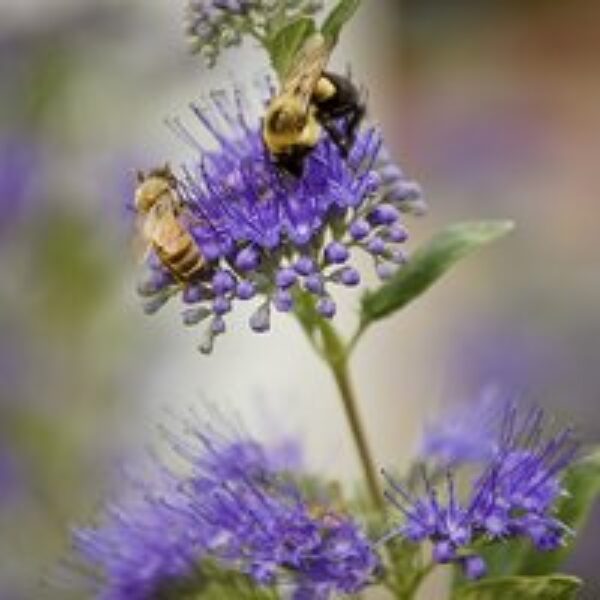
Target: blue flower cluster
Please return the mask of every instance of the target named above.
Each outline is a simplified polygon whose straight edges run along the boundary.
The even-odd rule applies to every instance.
[[[208,264],[206,278],[184,287],[181,299],[191,306],[183,313],[184,322],[190,326],[208,318],[207,336],[200,349],[210,353],[215,337],[225,331],[225,317],[235,301],[255,300],[258,306],[250,319],[250,327],[258,333],[270,329],[271,308],[285,313],[294,310],[296,293],[302,291],[314,297],[317,311],[326,318],[333,318],[337,306],[329,291],[332,285],[351,287],[359,285],[362,277],[355,265],[355,249],[370,256],[380,277],[388,279],[405,261],[405,254],[401,247],[408,235],[401,221],[401,212],[419,209],[422,205],[420,188],[390,162],[377,129],[369,128],[360,132],[349,157],[343,158],[335,144],[325,135],[306,159],[302,178],[291,176],[274,163],[265,148],[259,128],[249,124],[244,96],[237,90],[233,98],[225,94],[213,94],[211,108],[194,107],[196,116],[217,142],[218,150],[206,150],[180,121],[172,121],[173,130],[199,151],[198,161],[181,175],[181,192],[195,219],[190,231]],[[156,310],[179,289],[160,262],[151,259],[149,277],[140,287],[149,311]]]
[[[97,591],[97,597],[103,600],[148,600],[179,589],[199,590],[206,581],[202,571],[204,559],[210,559],[224,569],[242,574],[259,586],[287,587],[294,598],[321,599],[340,592],[353,593],[364,587],[371,580],[379,564],[378,558],[365,534],[353,519],[344,514],[330,510],[322,503],[308,501],[291,478],[278,469],[279,457],[249,438],[230,439],[207,429],[192,429],[190,440],[172,442],[175,448],[192,469],[184,478],[164,470],[159,491],[144,486],[139,497],[123,506],[110,507],[105,523],[101,527],[78,529],[74,535],[75,546],[87,562],[101,571],[103,582]]]
[[[186,31],[194,51],[199,52],[207,64],[212,67],[222,49],[239,45],[245,36],[249,35],[266,44],[284,23],[289,23],[301,16],[314,15],[322,9],[324,2],[320,0],[296,0],[292,2],[282,2],[270,0],[189,0],[186,11]]]
[[[541,551],[556,549],[570,532],[569,528],[554,516],[554,509],[563,492],[560,482],[560,474],[574,459],[579,446],[571,430],[565,429],[548,438],[543,435],[545,421],[541,408],[521,414],[513,403],[506,406],[494,453],[483,465],[483,471],[472,483],[468,498],[461,502],[455,490],[455,473],[447,472],[444,497],[423,470],[425,495],[417,496],[386,474],[389,486],[385,496],[404,516],[403,522],[389,533],[386,540],[399,536],[413,542],[431,541],[433,545],[433,558],[438,563],[457,562],[463,566],[466,576],[473,579],[481,577],[487,572],[484,558],[471,550],[472,545],[482,540],[497,541],[520,537],[528,538]]]

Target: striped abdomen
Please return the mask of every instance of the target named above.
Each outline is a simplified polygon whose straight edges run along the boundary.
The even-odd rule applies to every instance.
[[[202,273],[204,265],[204,261],[195,242],[189,233],[182,228],[181,235],[177,238],[178,246],[175,250],[172,246],[168,249],[155,243],[155,250],[162,262],[171,272],[176,279],[181,282],[188,282],[199,277]]]
[[[179,282],[188,282],[201,276],[205,265],[205,261],[195,241],[187,230],[180,222],[176,214],[172,213],[166,213],[157,222],[157,226],[152,235],[152,244],[156,253],[162,262]]]

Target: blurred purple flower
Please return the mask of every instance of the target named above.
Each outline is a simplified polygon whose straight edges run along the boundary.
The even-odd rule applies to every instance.
[[[197,563],[204,553],[205,543],[202,530],[194,529],[187,508],[176,490],[169,490],[168,502],[159,495],[144,495],[123,505],[115,505],[108,508],[102,526],[98,528],[81,528],[76,530],[73,537],[75,547],[83,559],[100,571],[104,579],[94,591],[101,600],[148,600],[168,593],[189,582],[201,585],[202,580],[200,574],[196,573]]]
[[[515,323],[514,319],[495,321],[475,321],[471,320],[468,324],[460,324],[456,335],[452,336],[453,342],[452,352],[454,369],[459,381],[464,381],[467,392],[481,388],[491,382],[502,382],[507,388],[524,390],[531,389],[541,390],[554,389],[554,377],[564,366],[568,359],[562,348],[562,342],[546,334],[533,330],[525,323]]]
[[[20,493],[23,489],[24,483],[22,465],[12,449],[4,444],[0,446],[0,509],[20,497]]]
[[[433,100],[433,104],[426,107],[427,117],[422,123],[413,150],[448,186],[460,189],[462,197],[477,199],[478,205],[483,201],[502,201],[504,207],[507,201],[506,185],[538,172],[544,161],[548,146],[547,133],[548,129],[540,115],[523,105],[477,106],[461,103],[457,109],[455,104],[442,97]]]
[[[387,279],[407,260],[401,248],[408,235],[401,221],[401,211],[414,209],[421,196],[419,186],[405,177],[383,149],[380,134],[372,127],[360,132],[348,159],[343,158],[334,142],[325,135],[305,160],[303,176],[296,178],[286,173],[274,163],[265,148],[259,127],[248,124],[246,100],[237,90],[232,99],[225,94],[212,94],[212,109],[194,108],[196,116],[218,144],[219,150],[206,152],[178,120],[171,123],[175,131],[201,153],[197,164],[183,174],[181,186],[187,205],[197,218],[197,222],[190,230],[209,265],[205,280],[186,286],[182,294],[183,301],[191,305],[184,313],[184,322],[190,325],[210,319],[201,351],[210,352],[215,337],[225,330],[224,318],[236,300],[255,300],[259,305],[249,321],[253,331],[264,332],[270,328],[271,307],[281,312],[295,310],[295,293],[301,290],[314,298],[317,310],[324,318],[333,318],[337,306],[330,294],[331,286],[356,287],[361,279],[352,251],[356,249],[370,256],[379,275]],[[152,259],[148,279],[139,286],[151,313],[179,290],[160,262]]]
[[[30,207],[35,199],[35,195],[39,192],[39,183],[41,163],[40,148],[27,135],[4,135],[0,137],[0,235],[6,232]]]
[[[486,387],[475,403],[462,405],[445,410],[436,421],[426,426],[419,453],[424,458],[434,458],[446,466],[482,462],[491,458],[498,449],[498,438],[502,422],[501,418],[509,404],[509,400],[494,387]]]
[[[482,558],[476,554],[471,546],[482,539],[492,540],[525,537],[530,539],[540,551],[553,550],[563,543],[570,530],[553,515],[554,507],[564,491],[560,482],[560,474],[574,459],[578,446],[571,430],[566,429],[550,436],[544,436],[545,420],[541,409],[519,412],[514,404],[509,404],[503,412],[497,448],[473,483],[466,501],[460,502],[455,489],[455,475],[448,470],[446,479],[445,498],[441,499],[440,492],[423,470],[425,494],[419,498],[386,474],[389,487],[385,496],[404,516],[403,522],[386,536],[386,540],[400,537],[413,542],[432,541],[434,560],[439,563],[456,562],[462,565],[467,577],[476,578],[485,575],[485,565]]]
[[[177,454],[184,458],[190,470],[185,476],[162,470],[159,487],[139,486],[139,497],[125,505],[110,507],[103,526],[76,530],[74,537],[75,547],[86,561],[100,570],[105,580],[96,593],[104,600],[149,599],[185,586],[190,592],[199,592],[206,581],[202,568],[202,559],[212,559],[223,569],[240,572],[260,586],[284,585],[307,598],[327,598],[332,592],[354,592],[366,585],[377,567],[378,559],[367,537],[352,519],[306,500],[290,474],[275,469],[282,459],[247,436],[222,434],[209,427],[189,427],[186,438],[170,435],[170,442]]]

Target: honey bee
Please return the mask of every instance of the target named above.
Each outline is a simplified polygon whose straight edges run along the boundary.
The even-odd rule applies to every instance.
[[[138,183],[135,193],[135,208],[138,216],[137,235],[142,257],[146,258],[150,251],[154,251],[161,262],[179,283],[186,284],[201,277],[205,273],[206,263],[197,244],[186,227],[186,220],[194,219],[187,210],[178,192],[178,183],[169,166],[164,167],[150,171],[147,175],[140,171],[137,175]]]
[[[284,169],[296,176],[301,176],[304,159],[317,144],[324,129],[338,147],[342,156],[346,158],[354,143],[357,129],[366,112],[358,90],[349,78],[325,71],[333,46],[322,34],[315,34],[307,40],[285,77],[280,92],[270,101],[262,124],[263,136],[266,147]]]

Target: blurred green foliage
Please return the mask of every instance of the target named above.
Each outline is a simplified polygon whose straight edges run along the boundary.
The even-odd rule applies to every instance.
[[[4,276],[0,280],[0,372],[9,376],[0,386],[0,452],[14,455],[18,476],[2,484],[15,487],[13,495],[19,502],[8,502],[9,490],[4,487],[0,502],[0,598],[40,598],[42,581],[53,580],[60,560],[68,555],[69,526],[87,514],[104,485],[109,462],[117,455],[118,440],[114,436],[115,407],[127,390],[119,383],[132,367],[134,338],[123,320],[120,298],[115,294],[127,263],[116,259],[121,249],[117,246],[120,212],[111,220],[104,212],[104,189],[90,187],[89,170],[103,166],[94,143],[94,122],[90,119],[88,133],[90,140],[81,151],[81,131],[74,131],[70,108],[87,68],[94,32],[99,23],[73,18],[72,10],[64,9],[64,16],[32,22],[33,30],[16,34],[0,24],[2,100],[0,107],[0,133],[34,146],[38,159],[35,172],[15,175],[36,178],[35,193],[19,220],[4,225],[0,242],[0,268]],[[64,600],[72,594],[62,586],[49,585],[43,590],[43,598]],[[97,112],[114,110],[110,93]],[[89,46],[75,44],[75,35],[86,34]],[[115,167],[114,180],[105,184],[116,191],[120,173]],[[73,11],[86,11],[75,5]]]
[[[73,212],[63,210],[49,215],[34,237],[33,246],[33,270],[35,274],[37,292],[35,316],[43,319],[45,325],[61,333],[80,331],[88,323],[107,300],[111,289],[115,282],[115,268],[110,263],[107,255],[102,256],[102,250],[98,243],[98,233],[90,221]]]

